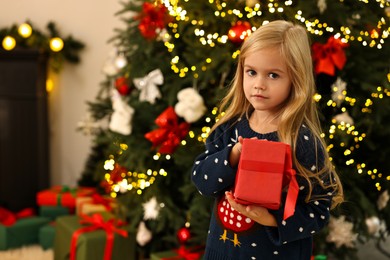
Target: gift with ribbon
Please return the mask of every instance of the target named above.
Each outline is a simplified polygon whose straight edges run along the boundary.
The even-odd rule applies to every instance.
[[[182,140],[188,133],[190,125],[185,122],[178,123],[178,117],[175,112],[173,107],[170,106],[159,115],[155,121],[155,122],[160,128],[152,131],[145,134],[145,138],[152,142],[154,148],[159,147],[157,152],[164,154],[172,154],[176,149]]]
[[[271,209],[278,209],[281,205],[281,199],[282,191],[288,187],[286,201],[284,207],[284,219],[286,219],[294,214],[299,188],[296,179],[296,173],[292,166],[291,149],[289,145],[284,143],[264,140],[246,138],[243,141],[241,154],[235,181],[234,192],[234,196],[236,201],[244,205],[253,204],[265,207]]]
[[[56,233],[54,245],[54,250],[55,260],[69,260],[95,259],[97,260],[136,259],[136,246],[134,230],[129,226],[131,225],[115,219],[113,215],[107,212],[103,212],[94,214],[90,216],[86,215],[78,216],[64,216],[57,219],[56,224]]]
[[[54,243],[55,235],[55,221],[53,221],[43,226],[39,229],[38,237],[39,243],[44,250],[48,249],[53,247]]]
[[[85,214],[86,215],[93,213],[107,211],[111,211],[116,207],[116,203],[114,199],[110,197],[99,195],[101,194],[95,193],[90,196],[80,197],[76,198],[76,214],[79,215]]]
[[[313,57],[315,68],[316,75],[322,73],[332,76],[336,75],[335,74],[335,68],[341,70],[344,66],[346,62],[346,57],[345,53],[343,49],[349,46],[349,44],[343,42],[339,39],[330,36],[326,44],[316,43],[312,44]]]
[[[134,84],[139,91],[140,89],[139,100],[142,101],[146,101],[152,104],[154,104],[157,98],[161,98],[161,94],[157,86],[158,85],[162,85],[164,81],[163,75],[160,69],[155,69],[142,78],[136,78],[133,80]]]
[[[40,206],[60,206],[72,208],[75,208],[76,201],[76,197],[88,196],[96,192],[96,189],[91,187],[83,187],[71,188],[67,186],[61,186],[57,185],[59,186],[54,186],[49,189],[44,190],[37,192],[37,204]]]
[[[24,245],[37,244],[38,242],[38,232],[41,227],[42,226],[50,222],[50,219],[42,217],[35,216],[32,208],[27,208],[19,212],[15,213],[3,208],[0,208],[0,250],[7,250],[7,249],[20,247]]]

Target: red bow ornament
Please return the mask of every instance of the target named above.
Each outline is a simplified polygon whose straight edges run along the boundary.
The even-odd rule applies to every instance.
[[[335,73],[335,67],[340,70],[343,68],[346,62],[346,57],[345,53],[343,49],[349,46],[349,44],[343,42],[339,39],[330,36],[326,44],[314,43],[312,47],[313,54],[313,58],[315,65],[315,70],[316,74],[324,73],[334,77]]]
[[[165,5],[161,4],[156,4],[145,2],[142,8],[143,8],[142,13],[135,19],[139,19],[140,21],[138,28],[143,36],[147,39],[154,39],[157,35],[157,31],[162,29],[171,21],[171,17],[169,16],[168,11]]]
[[[95,231],[96,230],[103,229],[106,233],[107,238],[104,253],[103,260],[110,260],[113,248],[114,242],[114,237],[116,233],[126,238],[128,235],[127,231],[115,227],[121,225],[125,224],[122,222],[115,221],[115,219],[111,219],[105,222],[101,215],[97,214],[93,214],[92,216],[85,215],[81,215],[82,219],[80,222],[82,224],[87,224],[88,226],[83,227],[75,231],[72,236],[70,254],[70,260],[76,260],[76,256],[77,242],[78,238],[82,233]]]
[[[180,143],[183,138],[188,134],[189,128],[189,124],[185,122],[179,124],[178,117],[175,112],[173,107],[169,107],[164,111],[156,118],[155,122],[160,128],[152,131],[145,134],[145,138],[152,142],[154,147],[160,146],[158,152],[164,154],[172,154]]]

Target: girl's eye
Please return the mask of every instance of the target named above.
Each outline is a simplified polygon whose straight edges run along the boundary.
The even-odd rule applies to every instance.
[[[278,77],[280,76],[276,73],[269,73],[269,77],[272,79],[280,78]]]
[[[247,74],[250,76],[255,76],[256,75],[256,71],[252,70],[247,70]]]

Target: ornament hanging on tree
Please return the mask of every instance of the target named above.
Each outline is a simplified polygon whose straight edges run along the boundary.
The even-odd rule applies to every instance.
[[[349,44],[343,42],[338,38],[330,37],[325,45],[317,42],[313,44],[312,48],[313,54],[313,58],[315,65],[315,70],[316,74],[324,73],[331,76],[335,76],[336,67],[340,71],[344,66],[346,62],[346,57],[345,53],[343,49],[349,46]]]
[[[123,52],[119,52],[116,48],[112,50],[109,53],[108,57],[107,57],[102,69],[103,73],[107,75],[108,76],[114,76],[119,73],[120,70],[127,65],[127,61],[125,57],[124,56]]]
[[[145,38],[149,40],[154,39],[158,36],[159,31],[160,31],[173,19],[169,15],[168,11],[165,5],[161,4],[154,4],[149,2],[145,2],[142,7],[142,13],[134,19],[140,20],[138,27],[139,30],[143,36]]]
[[[136,236],[136,240],[137,242],[140,246],[144,246],[148,243],[149,243],[152,238],[152,233],[146,226],[145,222],[143,221],[142,220],[139,224]]]
[[[229,30],[228,35],[228,39],[233,43],[238,45],[242,43],[252,32],[250,23],[246,21],[237,21]]]
[[[87,114],[83,120],[77,123],[77,130],[79,130],[85,135],[90,136],[88,135],[93,135],[97,133],[100,127],[100,125],[91,114],[92,113],[87,113]]]
[[[206,106],[205,108],[203,97],[193,88],[187,88],[180,90],[177,95],[178,102],[175,106],[175,111],[177,115],[184,118],[187,123],[194,123],[202,117],[206,111]]]
[[[122,77],[118,77],[115,81],[115,87],[119,93],[123,96],[125,96],[129,94],[130,92],[130,88],[128,82],[128,78],[123,76]]]
[[[346,85],[347,85],[345,81],[344,81],[339,77],[338,77],[331,87],[332,91],[332,100],[336,102],[337,106],[339,107],[344,100],[346,96],[345,95]]]
[[[178,118],[175,112],[173,107],[169,107],[161,113],[156,119],[155,122],[160,128],[152,131],[145,134],[145,138],[152,142],[154,148],[159,147],[157,152],[164,154],[172,154],[185,136],[189,133],[189,124],[185,122],[178,123]]]
[[[355,246],[354,242],[356,241],[358,234],[353,233],[353,223],[349,222],[345,220],[345,216],[341,216],[337,218],[331,216],[329,222],[329,233],[326,239],[327,241],[335,244],[337,248],[340,248],[341,246],[345,246],[349,248],[354,248]]]
[[[123,135],[127,135],[131,134],[132,130],[132,118],[134,113],[134,109],[127,104],[127,103],[122,100],[122,98],[119,93],[116,89],[113,89],[111,98],[112,102],[112,107],[114,112],[112,113],[109,125],[109,128],[111,131],[119,133]]]
[[[142,78],[135,78],[133,81],[136,88],[140,90],[140,94],[139,97],[140,101],[146,101],[152,104],[154,104],[157,98],[161,98],[161,94],[157,86],[163,84],[164,80],[163,75],[160,69],[157,69],[152,71]]]
[[[348,111],[346,112],[344,112],[333,117],[338,123],[343,123],[351,125],[354,125],[354,121],[352,117],[349,115]]]
[[[161,208],[157,201],[156,197],[152,197],[148,202],[144,203],[143,202],[144,215],[143,219],[146,220],[154,220],[158,218],[159,212]]]
[[[177,232],[177,237],[180,243],[180,244],[184,244],[191,238],[191,234],[190,230],[186,227],[182,227],[184,228],[180,228]]]
[[[122,181],[127,174],[128,170],[124,167],[120,165],[117,163],[115,163],[109,174],[109,178],[104,179],[100,184],[101,188],[102,187],[106,193],[110,193],[112,189],[112,186]]]
[[[388,191],[387,190],[382,193],[381,194],[378,199],[377,202],[377,206],[379,210],[383,210],[387,205],[390,198]]]

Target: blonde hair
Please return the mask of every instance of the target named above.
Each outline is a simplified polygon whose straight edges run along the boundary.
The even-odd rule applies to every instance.
[[[317,108],[313,98],[315,91],[315,82],[314,78],[310,44],[305,28],[287,21],[277,20],[262,26],[253,33],[250,37],[246,39],[241,48],[237,66],[236,72],[227,94],[223,99],[220,106],[220,111],[224,111],[224,116],[213,126],[212,131],[217,127],[233,118],[246,116],[248,119],[250,114],[254,109],[245,96],[243,89],[243,69],[245,58],[249,55],[262,49],[278,47],[282,56],[285,60],[288,69],[288,73],[292,82],[291,92],[282,109],[279,114],[278,136],[280,141],[289,144],[293,151],[293,161],[298,173],[306,179],[309,185],[309,193],[307,197],[307,201],[311,200],[312,186],[312,180],[316,180],[325,188],[329,188],[333,189],[333,206],[335,206],[343,201],[343,190],[337,174],[327,152],[325,143],[321,136],[321,128],[317,112]],[[321,170],[315,173],[302,166],[298,161],[295,155],[296,146],[299,130],[303,124],[310,129],[316,141],[316,149],[319,144],[323,151],[325,159],[324,164]],[[323,178],[328,174],[330,185],[324,185]]]

